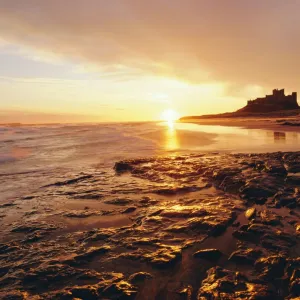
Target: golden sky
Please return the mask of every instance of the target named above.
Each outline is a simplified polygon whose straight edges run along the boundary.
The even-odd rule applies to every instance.
[[[55,121],[133,121],[158,119],[165,109],[174,109],[181,115],[191,115],[232,111],[244,105],[246,100],[268,93],[274,88],[286,88],[288,92],[297,91],[300,77],[300,2],[296,0],[253,0],[249,1],[233,0],[184,0],[83,0],[53,0],[49,1],[33,0],[0,0],[0,122]]]

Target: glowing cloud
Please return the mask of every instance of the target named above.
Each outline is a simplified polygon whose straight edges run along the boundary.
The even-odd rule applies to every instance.
[[[249,1],[229,0],[204,1],[200,0],[176,1],[158,0],[149,1],[133,0],[86,0],[45,1],[33,0],[0,0],[0,36],[4,40],[29,46],[40,51],[97,64],[103,68],[116,68],[123,66],[149,73],[171,77],[178,77],[198,83],[205,81],[223,81],[288,87],[295,88],[300,74],[300,63],[298,51],[300,44],[300,20],[298,16],[300,5],[298,1],[259,0]]]
[[[273,88],[286,88],[288,92],[299,90],[300,64],[299,54],[300,34],[299,1],[261,0],[248,1],[232,0],[227,1],[221,0],[210,1],[202,0],[154,0],[150,1],[136,0],[53,0],[49,1],[31,0],[0,0],[0,60],[3,52],[3,60],[10,63],[0,71],[0,92],[8,101],[0,100],[1,109],[32,108],[52,113],[56,110],[84,115],[96,113],[110,120],[142,120],[159,119],[160,112],[173,106],[181,114],[214,113],[234,110],[241,106],[247,98],[254,98]],[[34,61],[22,64],[17,59],[11,63],[11,47],[15,47],[18,54]],[[55,81],[47,87],[42,83],[38,86],[36,82],[47,82],[51,77]],[[70,80],[72,86],[59,84],[59,80],[63,83]]]

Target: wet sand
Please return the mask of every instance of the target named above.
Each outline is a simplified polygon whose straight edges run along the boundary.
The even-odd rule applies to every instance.
[[[256,117],[245,117],[241,118],[237,117],[231,118],[215,118],[199,119],[201,118],[193,119],[189,119],[181,121],[183,123],[190,123],[204,125],[214,125],[225,126],[240,127],[250,129],[261,129],[277,131],[289,131],[300,132],[300,121],[299,117],[285,117],[281,118],[277,117],[264,117],[260,118]]]
[[[262,154],[224,154],[212,153],[192,155],[178,155],[133,159],[117,162],[114,169],[103,171],[90,168],[77,173],[72,173],[51,177],[47,185],[36,185],[34,191],[0,205],[1,224],[0,267],[0,299],[202,299],[291,299],[299,296],[299,239],[300,193],[298,187],[300,183],[300,152],[277,153]]]

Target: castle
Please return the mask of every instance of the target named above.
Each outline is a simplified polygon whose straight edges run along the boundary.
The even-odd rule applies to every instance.
[[[278,90],[279,89],[274,89],[272,95],[266,95],[266,96],[262,98],[258,98],[254,100],[250,100],[247,102],[247,106],[237,111],[239,112],[243,112],[262,113],[275,111],[282,110],[289,110],[298,109],[299,107],[298,103],[297,102],[297,94],[298,93],[294,92],[290,95],[285,95],[284,89]]]

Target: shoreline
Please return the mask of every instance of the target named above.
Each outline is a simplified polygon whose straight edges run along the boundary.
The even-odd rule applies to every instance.
[[[183,120],[179,120],[178,123],[186,123],[202,125],[224,126],[233,127],[238,127],[246,129],[258,129],[275,131],[300,132],[300,119],[292,118],[278,118],[274,117],[264,118],[250,117],[246,118],[242,118],[236,117],[238,118],[222,118],[192,119],[194,118]],[[297,124],[299,121],[299,125],[283,125],[284,122],[289,122]]]

